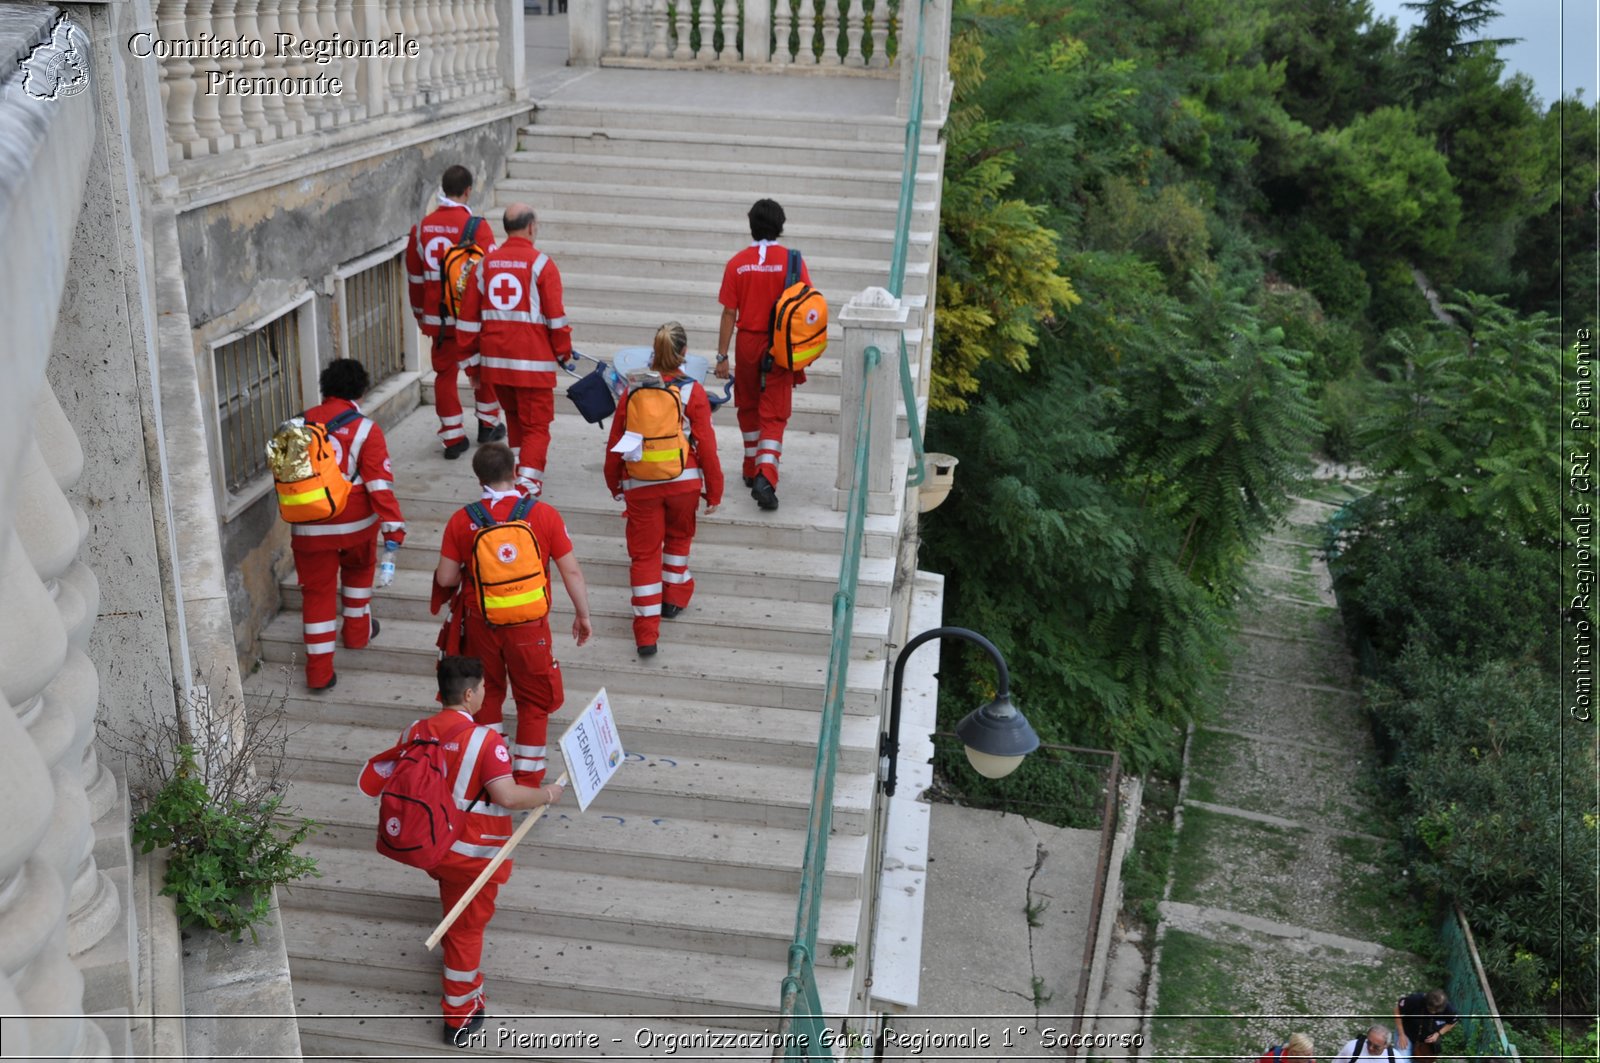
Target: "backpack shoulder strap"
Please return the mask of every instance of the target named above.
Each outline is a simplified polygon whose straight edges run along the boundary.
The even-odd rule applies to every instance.
[[[494,526],[498,523],[489,512],[487,508],[479,502],[469,503],[464,509],[478,526],[480,530]]]
[[[524,495],[514,506],[509,516],[509,521],[523,521],[532,510],[538,501],[537,497],[530,495]]]
[[[785,289],[800,282],[802,257],[800,250],[791,248],[787,253],[787,267],[785,281]]]
[[[324,426],[326,432],[330,434],[362,417],[361,411],[352,407],[331,419]]]

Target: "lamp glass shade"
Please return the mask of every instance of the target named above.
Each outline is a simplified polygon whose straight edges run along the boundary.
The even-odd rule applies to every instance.
[[[965,750],[967,759],[974,771],[985,778],[994,779],[1004,778],[1016,770],[1025,758],[1021,755],[1011,756],[997,756],[981,752],[969,746]]]
[[[1001,778],[1015,770],[1025,756],[1038,748],[1040,742],[1032,727],[1007,697],[1000,697],[970,713],[957,724],[955,732],[966,747],[967,758],[975,771],[987,778]]]

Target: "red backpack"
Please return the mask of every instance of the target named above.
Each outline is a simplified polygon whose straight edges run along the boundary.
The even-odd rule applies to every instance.
[[[371,759],[368,766],[382,775],[385,761],[393,765],[379,794],[379,814],[376,847],[380,853],[406,865],[429,870],[441,863],[463,830],[468,812],[457,809],[450,781],[444,744],[471,732],[475,725],[470,721],[445,738],[417,737]]]

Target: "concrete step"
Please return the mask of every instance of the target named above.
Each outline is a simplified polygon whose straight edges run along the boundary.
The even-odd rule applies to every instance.
[[[602,815],[696,816],[720,821],[804,829],[807,823],[813,766],[755,765],[704,758],[686,747],[647,751],[635,748],[621,720],[617,722],[628,758],[583,815],[587,819]],[[351,779],[351,767],[396,744],[396,730],[354,725],[301,723],[287,739],[287,758],[294,764],[295,777],[315,782],[339,783]],[[836,779],[833,820],[837,832],[860,833],[865,830],[873,780],[867,775],[840,775]],[[565,769],[555,742],[570,719],[558,714],[551,722],[548,776],[552,781]]]
[[[649,231],[652,242],[674,249],[714,249],[729,254],[748,241],[748,226],[741,217],[714,220],[670,217],[657,213],[644,216],[570,210],[563,208],[538,211],[538,234],[541,245],[558,246],[567,241],[622,243],[638,238],[641,225]],[[785,243],[800,248],[803,254],[837,258],[859,258],[884,262],[885,272],[893,249],[894,235],[892,214],[875,227],[844,227],[823,225],[806,219],[793,219],[785,226]],[[923,258],[934,234],[926,229],[910,232],[912,254]],[[503,222],[495,227],[497,232],[503,232]],[[491,221],[502,222],[490,213]]]
[[[498,197],[501,204],[518,198],[531,203],[536,210],[557,205],[566,210],[605,212],[641,217],[666,216],[721,221],[732,217],[743,224],[752,201],[741,190],[699,187],[652,187],[629,184],[600,184],[571,180],[532,181],[507,179],[496,183],[497,192],[516,192]],[[861,225],[873,228],[896,224],[898,198],[845,198],[786,191],[781,200],[787,216],[822,225]],[[912,225],[927,232],[935,227],[937,203],[930,194],[913,204]]]
[[[524,867],[556,869],[576,873],[614,873],[621,865],[640,878],[759,890],[798,892],[806,835],[805,830],[686,817],[579,813],[570,802],[549,815],[519,845],[516,858]],[[325,783],[295,779],[289,789],[289,803],[320,826],[310,846],[313,855],[329,849],[374,849],[377,803],[359,792],[353,782],[358,767],[352,767],[349,783]],[[867,836],[840,833],[830,837],[825,892],[831,897],[860,898]]]
[[[646,286],[639,278],[622,275],[574,274],[562,269],[564,300],[568,307],[625,308],[654,311],[663,320],[682,318],[677,315],[721,315],[717,286],[673,277],[651,278]],[[917,321],[926,305],[926,295],[906,296],[905,302],[913,311],[913,322]],[[849,299],[831,299],[836,313]],[[728,243],[727,247],[736,247],[737,243]]]
[[[770,1022],[786,967],[784,961],[717,956],[532,933],[496,919],[482,961],[487,995],[494,1000],[537,1000],[542,1008],[624,1015],[719,1015],[725,1025],[759,1029]],[[423,951],[422,940],[434,925],[391,920],[384,916],[297,910],[285,923],[286,942],[294,977],[345,985],[350,990],[439,992],[439,959]],[[853,972],[819,967],[818,980],[828,1014],[846,1012]]]
[[[699,1049],[680,1047],[708,1041],[708,1032],[730,1041],[749,1037],[753,1032],[649,1016],[600,1015],[535,1007],[537,995],[517,995],[519,987],[495,986],[489,1003],[484,1039],[466,1051],[443,1045],[440,1038],[439,986],[410,992],[384,988],[352,988],[345,983],[316,980],[302,968],[292,972],[301,1045],[306,1057],[322,1060],[369,1059],[378,1056],[399,1060],[459,1060],[469,1050],[473,1055],[557,1063],[570,1063],[597,1058],[637,1059],[644,1051],[686,1059],[699,1058]]]
[[[804,767],[814,765],[819,719],[816,708],[783,709],[766,705],[757,714],[745,706],[705,700],[654,696],[647,700],[623,698],[617,707],[619,720],[624,717],[628,743],[641,749],[688,748],[703,758]],[[341,672],[336,699],[306,692],[295,675],[274,666],[246,679],[245,688],[254,698],[281,699],[290,718],[298,722],[376,727],[383,733],[397,735],[406,725],[431,711],[433,704],[426,678],[357,671]],[[877,722],[867,716],[845,716],[840,743],[841,769],[854,772],[870,772],[875,765],[878,736]]]
[[[886,169],[903,168],[904,143],[895,141],[848,141],[839,139],[786,136],[777,131],[751,129],[739,132],[696,133],[692,143],[686,145],[681,134],[672,130],[585,125],[548,124],[543,121],[520,129],[517,152],[634,158],[642,165],[649,165],[658,159],[679,157],[688,149],[696,159],[729,162],[789,160],[815,167]],[[918,168],[937,165],[940,158],[940,144],[921,144]]]
[[[663,621],[661,632],[663,642],[826,653],[831,645],[831,605],[823,603],[773,601],[704,593],[698,590],[688,609],[675,618]],[[381,617],[438,624],[443,618],[429,613],[433,566],[438,556],[436,548],[403,549],[393,585],[375,590],[376,614]],[[601,585],[591,584],[589,598],[591,621],[597,633],[621,639],[631,637],[633,616],[630,595],[619,587],[602,590]],[[881,656],[888,628],[888,608],[860,607],[856,611],[851,648],[852,656]],[[555,597],[552,625],[558,630],[568,630],[574,612],[567,597]],[[288,580],[281,585],[284,608],[295,612],[302,608],[299,584]],[[588,556],[580,544],[579,554],[587,570]],[[437,542],[439,537],[423,534],[421,542]]]
[[[696,140],[702,135],[727,134],[729,127],[729,111],[714,106],[692,107],[668,107],[641,100],[613,103],[596,101],[572,102],[558,98],[538,101],[533,125],[523,129],[547,125],[559,125],[625,129],[648,128],[692,135]],[[789,137],[904,146],[907,120],[887,115],[853,115],[845,122],[836,117],[809,117],[791,112],[739,113],[739,122],[754,128],[768,129]],[[925,143],[935,142],[942,126],[930,118],[924,121],[920,139]]]
[[[592,691],[604,686],[615,696],[631,695],[694,699],[712,693],[732,704],[820,710],[827,665],[827,656],[669,643],[655,658],[637,658],[632,640],[597,635],[585,647],[573,647],[566,632],[557,631],[556,652],[569,691]],[[420,677],[419,694],[425,699],[429,692],[427,680],[435,674],[437,624],[392,619],[384,624],[381,637],[362,650],[337,649],[335,666],[338,671],[376,670],[395,675]],[[261,638],[263,660],[273,664],[303,663],[303,638],[299,616],[284,612],[270,623]],[[875,714],[883,676],[883,661],[854,660],[849,663],[845,693],[846,712]]]
[[[796,899],[785,893],[707,885],[656,881],[632,876],[627,862],[620,862],[608,873],[564,871],[518,861],[519,866],[498,893],[494,927],[509,926],[535,934],[567,936],[592,941],[757,959],[783,958],[792,938]],[[420,872],[409,872],[373,849],[325,849],[318,852],[319,877],[295,885],[292,900],[294,907],[360,916],[380,909],[388,919],[431,928],[442,916],[436,886]],[[824,902],[819,927],[818,965],[842,968],[842,960],[828,956],[832,945],[852,942],[862,901],[827,898]]]
[[[584,155],[580,161],[568,155],[516,152],[508,158],[507,177],[540,180],[568,180],[576,170],[589,175],[596,183],[643,185],[667,184],[743,191],[751,200],[767,196],[777,197],[789,190],[803,187],[809,194],[889,199],[898,198],[903,177],[898,158],[885,167],[850,169],[800,165],[784,158],[735,162],[680,158],[637,159],[624,156]],[[941,173],[918,171],[917,198],[928,198],[941,179]],[[496,200],[504,204],[503,191],[497,182]]]
[[[649,287],[657,277],[690,280],[707,288],[714,296],[719,290],[724,268],[730,256],[749,242],[743,238],[719,249],[686,248],[679,250],[642,243],[607,243],[589,240],[540,241],[542,250],[549,254],[562,272],[591,273],[625,276],[640,287]],[[842,303],[867,287],[884,287],[888,282],[889,253],[885,252],[880,261],[809,254],[805,257],[814,286]],[[930,264],[924,260],[909,262],[905,282],[905,293],[926,296]],[[503,235],[499,210],[488,214],[495,219],[496,233]],[[647,343],[654,333],[653,327],[648,335],[626,341],[633,344]]]

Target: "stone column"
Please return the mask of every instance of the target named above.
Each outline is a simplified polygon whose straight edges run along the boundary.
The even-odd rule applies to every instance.
[[[841,371],[841,411],[835,499],[835,510],[847,510],[854,483],[854,462],[856,442],[864,429],[856,414],[864,388],[868,397],[864,412],[870,416],[868,450],[868,513],[892,514],[895,510],[893,452],[896,430],[896,391],[899,341],[908,319],[908,309],[885,289],[871,286],[850,300],[837,317],[844,331],[844,354]],[[865,353],[868,347],[877,347],[880,356],[877,365],[867,370]]]
[[[512,100],[527,99],[525,27],[522,0],[495,0],[493,8],[497,29],[498,66],[501,84]],[[569,15],[569,19],[576,20],[576,15]]]

